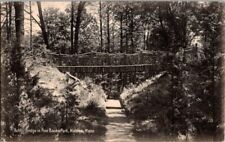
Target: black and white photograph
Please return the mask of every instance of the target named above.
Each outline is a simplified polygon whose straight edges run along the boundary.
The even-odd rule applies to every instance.
[[[224,134],[225,54],[225,1],[153,1],[149,0],[137,1],[72,1],[67,0],[49,1],[18,1],[2,0],[0,4],[0,15],[1,83],[1,136],[0,141],[5,142],[90,142],[132,142],[171,141],[205,141],[209,142],[224,141]]]

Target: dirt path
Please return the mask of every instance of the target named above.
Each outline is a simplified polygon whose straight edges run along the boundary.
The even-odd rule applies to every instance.
[[[106,138],[105,141],[108,142],[135,142],[135,138],[132,135],[132,127],[133,127],[129,122],[129,121],[124,113],[122,108],[121,107],[119,100],[108,100],[106,104],[107,107],[106,111],[109,118],[109,124],[106,125],[107,133],[106,131],[105,138]]]

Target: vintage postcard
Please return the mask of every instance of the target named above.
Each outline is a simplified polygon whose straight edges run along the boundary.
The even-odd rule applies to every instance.
[[[105,1],[12,1],[2,0],[0,4],[0,31],[1,67],[1,141],[16,141],[31,142],[36,141],[117,142],[175,141],[224,141],[224,81],[225,67],[224,63],[225,51],[225,2],[219,1]]]

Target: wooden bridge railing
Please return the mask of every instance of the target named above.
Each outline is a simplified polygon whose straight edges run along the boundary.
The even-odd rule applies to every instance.
[[[152,64],[159,64],[163,62],[170,54],[169,52],[140,52],[132,54],[120,53],[101,53],[91,52],[89,53],[73,55],[63,54],[58,54],[50,53],[49,55],[51,59],[52,59],[54,63],[60,66],[94,66],[92,65],[99,66],[104,66],[123,65],[135,65]]]
[[[71,72],[72,74],[75,73],[121,73],[138,72],[155,72],[161,70],[160,67],[160,66],[153,64],[140,64],[136,65],[114,65],[96,66],[58,66],[58,69],[63,72]]]

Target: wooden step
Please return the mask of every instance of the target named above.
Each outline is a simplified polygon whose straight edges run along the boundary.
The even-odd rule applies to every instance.
[[[119,100],[109,99],[106,101],[106,108],[109,109],[121,109],[122,108]]]

